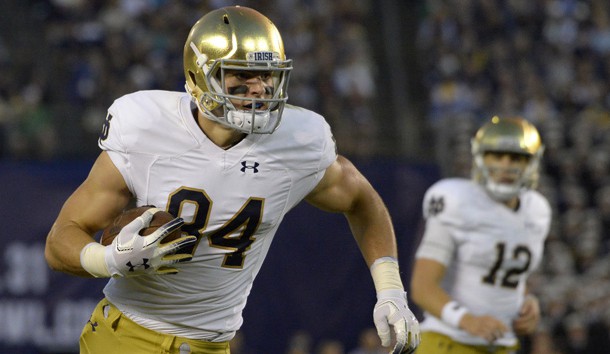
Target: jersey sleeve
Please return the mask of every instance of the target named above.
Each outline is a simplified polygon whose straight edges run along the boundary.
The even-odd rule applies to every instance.
[[[116,101],[108,110],[106,118],[103,124],[102,131],[100,134],[98,141],[98,145],[102,150],[109,151],[126,152],[126,149],[121,137],[121,123],[118,117],[116,109]]]
[[[546,237],[549,233],[552,217],[552,209],[547,199],[540,193],[536,191],[531,191],[531,198],[526,202],[532,206],[528,206],[528,210],[532,211],[529,217],[530,221],[537,224],[541,228],[544,230],[543,233]]]
[[[305,195],[312,191],[322,179],[324,177],[326,169],[337,159],[337,151],[336,144],[329,125],[324,121],[324,139],[322,145],[322,149],[316,172],[311,176],[310,180],[311,182],[307,190],[303,195]]]
[[[129,189],[133,191],[133,183],[128,170],[129,160],[128,149],[123,139],[122,127],[122,123],[117,106],[118,104],[116,100],[108,110],[98,141],[98,145],[104,152],[105,150],[115,166],[122,175]]]
[[[426,223],[424,235],[415,255],[416,258],[423,258],[432,259],[446,266],[450,263],[456,248],[455,242],[452,238],[448,229],[437,219],[429,219]]]
[[[540,244],[544,245],[544,242],[548,236],[550,230],[552,218],[552,209],[547,199],[540,193],[532,190],[528,192],[527,197],[522,199],[523,207],[527,212],[527,222],[536,230],[538,230],[535,235],[541,235]],[[530,269],[534,270],[538,269],[542,260],[542,257],[535,257]]]
[[[430,188],[425,194],[422,207],[425,221],[425,231],[420,245],[416,253],[416,258],[427,258],[435,260],[445,265],[449,264],[454,254],[457,245],[454,236],[456,230],[468,227],[469,223],[466,210],[466,206],[463,202],[464,188],[465,184],[461,180],[444,180],[437,183]]]
[[[323,145],[321,157],[319,170],[325,170],[336,160],[337,156],[337,149],[335,140],[330,127],[328,123],[325,120],[323,125],[324,129],[324,137],[325,137]]]

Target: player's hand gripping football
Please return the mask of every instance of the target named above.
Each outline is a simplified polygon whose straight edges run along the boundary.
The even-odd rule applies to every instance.
[[[396,344],[390,353],[395,354],[408,354],[413,353],[419,344],[420,340],[420,335],[419,322],[409,308],[408,309],[406,294],[403,290],[395,289],[387,289],[377,292],[377,302],[375,306],[373,315],[375,325],[383,346],[385,347],[391,345],[391,326],[394,330],[396,339]]]
[[[184,236],[166,243],[161,243],[164,237],[181,227],[184,223],[183,218],[176,218],[168,222],[149,235],[143,236],[139,235],[140,230],[149,226],[153,216],[159,209],[151,208],[122,228],[111,244],[105,247],[105,262],[112,277],[121,276],[125,277],[146,274],[160,274],[177,273],[178,269],[170,266],[181,261],[186,261],[192,258],[191,253],[179,253],[181,249],[193,245],[198,239],[194,236]]]

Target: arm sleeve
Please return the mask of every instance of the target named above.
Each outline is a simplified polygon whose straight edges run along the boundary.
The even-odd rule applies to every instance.
[[[337,149],[334,137],[331,130],[329,125],[325,120],[324,125],[324,132],[325,138],[323,143],[319,169],[325,171],[337,158]]]
[[[121,122],[118,115],[117,110],[118,103],[115,101],[108,111],[103,129],[105,133],[98,139],[98,145],[102,150],[106,151],[114,164],[123,176],[128,187],[133,192],[133,184],[128,171],[129,161],[128,151],[125,145],[123,138]]]
[[[450,263],[453,257],[456,247],[454,239],[451,236],[449,229],[437,218],[429,218],[426,223],[425,231],[420,245],[416,253],[416,258],[428,258],[439,262],[446,266]]]
[[[121,122],[118,115],[117,110],[118,103],[115,101],[112,106],[108,110],[107,115],[103,127],[103,134],[100,134],[98,141],[98,145],[102,150],[111,151],[126,152],[126,149],[121,132]]]

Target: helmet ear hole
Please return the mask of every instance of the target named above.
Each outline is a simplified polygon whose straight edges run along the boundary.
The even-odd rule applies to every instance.
[[[225,15],[223,16],[223,20],[225,24],[229,24],[229,22],[230,22],[228,17],[229,16]]]
[[[194,84],[194,85],[198,85],[197,84],[195,73],[191,72],[189,69],[188,74],[190,78]]]

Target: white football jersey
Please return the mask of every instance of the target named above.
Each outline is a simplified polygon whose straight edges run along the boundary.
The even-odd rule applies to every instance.
[[[242,324],[242,313],[253,283],[284,215],[302,200],[317,184],[336,157],[335,144],[329,126],[319,114],[298,107],[286,106],[280,127],[272,134],[252,134],[226,151],[211,142],[199,127],[193,115],[190,96],[185,93],[162,91],[142,91],[117,99],[110,108],[98,145],[108,154],[123,176],[138,205],[154,205],[184,219],[183,230],[199,238],[192,261],[178,264],[180,272],[174,275],[152,275],[110,279],[104,290],[106,297],[130,318],[148,328],[189,338],[222,341],[230,339]]]
[[[442,286],[451,297],[475,315],[491,315],[503,321],[508,328],[512,328],[512,320],[516,318],[524,299],[527,278],[538,266],[541,261],[545,240],[550,227],[551,209],[546,199],[538,192],[531,190],[523,192],[519,197],[520,203],[516,211],[490,198],[483,187],[468,179],[452,178],[439,181],[426,192],[423,203],[423,213],[426,220],[426,229],[436,229],[442,232],[425,232],[415,257],[436,260],[446,266],[446,273]],[[488,344],[484,339],[470,335],[443,322],[429,313],[425,313],[425,318],[421,325],[421,329],[442,333],[462,343],[482,345]],[[515,333],[508,333],[496,344],[507,346],[516,345]]]

